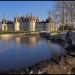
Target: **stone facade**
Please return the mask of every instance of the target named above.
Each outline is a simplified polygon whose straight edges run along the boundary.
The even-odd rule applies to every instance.
[[[6,21],[4,18],[2,21],[2,31],[6,31],[10,30],[17,31],[31,31],[29,32],[38,31],[38,32],[41,31],[48,31],[46,32],[54,31],[54,27],[53,22],[50,16],[50,13],[49,16],[45,21],[38,21],[40,20],[36,17],[32,16],[32,14],[29,14],[28,16],[28,14],[24,17],[25,16],[21,17],[15,17],[14,19],[14,23],[10,21]],[[14,28],[14,29],[13,30],[13,28]]]
[[[19,31],[20,29],[20,19],[21,18],[18,17],[14,18],[14,28],[15,26],[14,30],[16,31]]]
[[[3,19],[1,23],[1,30],[4,31],[13,31],[14,29],[14,23],[11,21]]]

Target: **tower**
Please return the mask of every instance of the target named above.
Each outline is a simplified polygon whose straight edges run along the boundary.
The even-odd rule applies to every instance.
[[[46,28],[47,32],[49,32],[53,31],[53,22],[50,14],[50,10],[49,13],[49,15],[47,20],[46,21],[46,25],[47,23]]]
[[[31,12],[31,16],[32,18],[32,14]]]
[[[1,24],[1,30],[3,31],[7,31],[7,24],[5,19],[3,15],[3,18]]]
[[[26,17],[27,19],[29,16],[27,12]]]
[[[20,29],[20,21],[19,17],[17,17],[14,19],[15,25],[15,31],[19,31]]]
[[[29,23],[29,31],[35,31],[35,30],[36,18],[35,17],[31,17]]]
[[[36,23],[37,22],[39,22],[39,19],[37,15]]]
[[[50,15],[50,10],[49,13],[49,18],[51,18]]]

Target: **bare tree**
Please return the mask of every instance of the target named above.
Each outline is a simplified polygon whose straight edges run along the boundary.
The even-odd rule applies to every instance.
[[[55,8],[57,11],[58,13],[59,11],[58,15],[59,17],[56,17],[59,18],[60,22],[61,26],[62,24],[63,30],[64,32],[64,26],[67,25],[72,26],[73,27],[75,19],[75,1],[55,1],[56,5],[55,4]],[[57,16],[57,14],[55,15]],[[57,20],[59,19],[55,19]]]

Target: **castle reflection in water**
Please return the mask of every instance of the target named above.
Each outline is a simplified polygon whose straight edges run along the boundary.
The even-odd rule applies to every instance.
[[[22,34],[4,34],[0,35],[0,72],[2,71],[13,70],[23,68],[25,68],[40,62],[41,61],[47,60],[52,58],[55,57],[53,58],[64,55],[65,53],[65,51],[60,45],[52,43],[52,42],[49,41],[51,40],[46,40],[40,37],[39,35],[35,36],[28,35]]]
[[[25,35],[22,36],[14,34],[3,34],[1,35],[0,36],[0,40],[6,41],[7,42],[11,40],[14,40],[15,41],[17,46],[21,44],[28,44],[30,46],[34,46],[39,40],[40,36],[28,36],[30,35],[26,36],[27,35],[23,36]]]

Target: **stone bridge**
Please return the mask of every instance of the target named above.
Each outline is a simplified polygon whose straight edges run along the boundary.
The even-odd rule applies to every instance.
[[[66,32],[61,32],[63,33],[59,33],[51,34],[51,37],[62,38],[60,39],[65,40]],[[72,43],[75,44],[75,31],[72,31]]]

